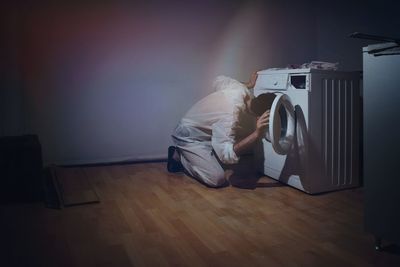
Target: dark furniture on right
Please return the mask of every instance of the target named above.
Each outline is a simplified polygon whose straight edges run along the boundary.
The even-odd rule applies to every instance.
[[[395,43],[384,43],[386,44],[371,45],[363,49],[364,89],[364,117],[363,121],[364,127],[364,181],[365,203],[365,227],[366,231],[375,235],[376,239],[376,249],[381,250],[381,239],[400,244],[400,127],[400,46]]]

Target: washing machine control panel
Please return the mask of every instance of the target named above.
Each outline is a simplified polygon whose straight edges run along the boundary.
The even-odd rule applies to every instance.
[[[277,73],[275,74],[262,74],[258,76],[254,89],[255,91],[260,92],[264,90],[287,90],[288,88],[293,89],[306,90],[310,91],[310,74],[306,73],[295,73],[291,74],[285,73]]]
[[[266,69],[268,70],[259,71],[257,80],[254,89],[255,95],[260,94],[265,91],[277,90],[278,91],[284,91],[289,89],[294,90],[304,90],[311,91],[311,69],[282,69],[274,70]]]

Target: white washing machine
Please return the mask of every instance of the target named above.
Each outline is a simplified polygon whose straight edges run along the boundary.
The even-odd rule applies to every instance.
[[[271,107],[270,124],[265,137],[256,150],[262,172],[266,175],[303,191],[312,194],[359,186],[359,148],[360,136],[359,132],[360,112],[360,72],[345,72],[310,69],[283,69],[281,70],[269,70],[259,71],[254,91],[255,96],[267,92],[271,92],[277,95]]]

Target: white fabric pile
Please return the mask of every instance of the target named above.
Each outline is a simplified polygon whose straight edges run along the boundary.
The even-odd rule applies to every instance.
[[[338,68],[338,64],[340,64],[336,62],[336,63],[327,62],[319,61],[312,61],[309,63],[305,63],[300,66],[300,68],[320,69],[325,70],[337,70]]]

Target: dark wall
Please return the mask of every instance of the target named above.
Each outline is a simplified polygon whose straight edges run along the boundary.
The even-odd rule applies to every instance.
[[[0,127],[0,136],[23,134],[24,121],[22,97],[22,80],[20,66],[18,59],[21,43],[19,39],[20,37],[20,16],[16,8],[2,8],[7,6],[4,4],[0,10],[0,34],[1,38],[0,47]]]
[[[330,1],[329,4],[325,1],[316,1],[317,49],[317,53],[318,59],[324,61],[339,62],[340,69],[345,70],[362,70],[362,47],[372,43],[376,43],[376,41],[355,39],[349,38],[349,34],[356,31],[370,34],[396,37],[400,39],[400,25],[399,6],[398,1],[392,0],[370,1],[372,0],[360,1],[351,1],[340,0],[336,1]]]
[[[126,1],[103,1],[87,4],[65,3],[38,3],[33,1],[29,4],[19,4],[3,12],[9,14],[2,26],[7,45],[1,52],[9,57],[5,70],[7,78],[2,81],[2,101],[7,104],[1,108],[8,111],[2,114],[1,127],[3,135],[30,133],[38,134],[43,147],[45,163],[84,163],[155,158],[166,157],[166,147],[171,143],[170,134],[179,120],[196,101],[211,92],[211,83],[215,76],[222,74],[231,76],[242,81],[247,80],[253,70],[271,67],[283,67],[290,63],[302,63],[316,58],[316,40],[314,7],[310,1],[205,1],[155,1],[132,2]]]

